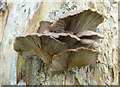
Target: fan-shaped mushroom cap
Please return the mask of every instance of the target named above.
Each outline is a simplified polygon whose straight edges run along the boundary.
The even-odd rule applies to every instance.
[[[86,9],[88,10],[84,10],[80,11],[82,10],[79,10],[75,11],[77,10],[67,13],[67,15],[66,15],[58,20],[59,21],[54,22],[51,26],[51,31],[56,32],[63,32],[67,31],[69,32],[73,32],[74,35],[75,33],[75,35],[85,30],[92,30],[94,31],[99,24],[102,23],[104,19],[102,15],[95,11],[90,10],[92,9]]]
[[[52,55],[57,54],[67,49],[68,47],[66,43],[62,42],[61,42],[57,40],[53,37],[48,35],[42,34],[29,34],[31,35],[27,35],[18,37],[17,36],[14,44],[14,49],[18,52],[25,52],[29,50],[34,50],[35,54],[36,55],[42,59],[45,63],[49,64],[51,63],[51,59]]]
[[[51,36],[55,37],[55,39],[60,40],[58,41],[65,42],[67,44],[68,44],[69,47],[74,45],[76,42],[81,40],[81,39],[74,35],[69,33],[51,33],[50,32]]]
[[[99,46],[98,42],[94,41],[96,40],[86,39],[81,39],[81,40],[77,42],[77,43],[72,46],[71,45],[71,49],[75,49],[79,47],[94,48],[97,48]]]
[[[74,35],[73,35],[69,33],[47,33],[43,34],[29,34],[24,36],[16,37],[16,39],[14,45],[14,49],[18,52],[19,52],[25,56],[36,55],[42,59],[45,63],[50,64],[52,59],[52,56],[55,55],[56,55],[62,52],[72,48],[72,49],[74,48],[75,49],[81,47],[91,47],[93,48],[98,47],[98,43],[93,40],[87,39],[80,39]]]
[[[88,31],[84,31],[77,34],[78,37],[83,39],[85,39],[83,38],[88,39],[86,38],[96,40],[103,38],[103,36],[96,32],[87,30]]]
[[[97,59],[98,52],[97,52],[94,50],[89,49],[81,47],[82,48],[74,49],[70,49],[61,53],[57,55],[54,55],[52,59],[52,63],[51,66],[53,69],[54,71],[54,69],[60,71],[69,70],[74,67],[78,67],[76,66],[81,67],[87,65],[91,65],[96,63],[96,59]]]
[[[46,33],[50,31],[50,28],[52,23],[48,21],[40,21],[38,31],[37,29],[37,33]]]

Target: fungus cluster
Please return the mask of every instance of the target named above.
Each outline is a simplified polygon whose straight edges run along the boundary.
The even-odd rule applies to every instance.
[[[40,26],[37,33],[33,33],[19,36],[20,37],[16,37],[14,45],[14,50],[20,53],[23,57],[28,56],[35,55],[37,56],[52,69],[56,71],[66,71],[70,70],[75,67],[83,67],[83,66],[95,64],[97,59],[98,53],[95,49],[96,48],[99,46],[97,40],[103,38],[99,33],[95,32],[96,29],[99,24],[103,22],[104,19],[102,15],[97,12],[90,9],[86,9],[88,10],[80,10],[70,11],[70,12],[65,14],[63,17],[59,18],[60,19],[54,22],[45,21],[41,21],[40,23]]]

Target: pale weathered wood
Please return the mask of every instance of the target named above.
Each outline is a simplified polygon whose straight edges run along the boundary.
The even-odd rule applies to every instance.
[[[117,50],[118,44],[118,4],[117,0],[115,2],[111,2],[107,0],[100,2],[91,0],[87,1],[73,2],[62,2],[64,0],[61,0],[61,2],[42,2],[43,3],[37,2],[26,2],[21,0],[21,2],[10,3],[10,2],[7,4],[12,4],[9,11],[8,17],[5,23],[6,23],[4,29],[0,30],[0,39],[1,43],[0,48],[0,85],[11,84],[16,84],[16,62],[18,55],[13,49],[14,38],[22,34],[28,33],[37,32],[37,28],[39,24],[39,21],[43,20],[47,21],[48,20],[52,21],[56,20],[65,13],[70,10],[77,9],[83,7],[85,7],[95,9],[105,16],[105,20],[103,24],[99,25],[96,31],[103,35],[104,39],[99,41],[100,45],[101,46],[97,49],[100,53],[98,58],[99,62],[97,65],[91,66],[87,66],[80,69],[73,69],[73,72],[68,72],[66,78],[64,73],[52,72],[48,71],[44,64],[41,65],[41,61],[36,58],[37,57],[31,58],[31,60],[26,65],[28,66],[27,71],[31,73],[27,74],[29,75],[31,79],[27,84],[40,84],[44,85],[55,84],[59,85],[60,84],[75,85],[73,84],[88,85],[88,84],[95,85],[118,85],[118,48]],[[19,84],[26,84],[21,81]],[[1,39],[2,36],[3,39]]]

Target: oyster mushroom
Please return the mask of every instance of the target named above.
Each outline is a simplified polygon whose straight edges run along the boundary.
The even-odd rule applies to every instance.
[[[104,37],[95,31],[98,25],[104,21],[103,15],[102,15],[97,12],[90,9],[80,9],[78,10],[71,11],[67,13],[62,17],[58,20],[54,22],[44,21],[40,21],[39,26],[37,33],[34,33],[16,37],[14,44],[14,50],[18,52],[20,54],[17,63],[17,84],[21,78],[22,79],[27,82],[28,79],[29,81],[29,76],[26,70],[27,66],[29,66],[28,64],[26,67],[26,62],[28,62],[30,57],[34,55],[38,56],[41,60],[49,66],[52,70],[57,71],[68,71],[75,67],[79,67],[79,68],[84,66],[89,65],[95,64],[97,59],[98,53],[94,48],[98,47],[99,45],[97,41],[98,39],[102,39]]]
[[[67,71],[72,69],[73,68],[79,66],[77,67],[82,67],[86,65],[91,65],[96,63],[96,59],[97,59],[98,52],[94,50],[82,47],[80,48],[74,49],[70,49],[61,53],[57,55],[54,55],[52,59],[52,64],[51,65],[52,69],[58,71],[56,70],[61,71]]]
[[[88,39],[93,39],[94,40],[103,39],[103,36],[96,32],[87,30],[88,31],[79,32],[81,33],[77,34],[77,37],[80,37],[78,38],[85,39],[83,38]]]
[[[58,19],[60,20],[58,20],[51,25],[51,31],[54,32],[59,32],[57,33],[64,32],[73,32],[73,34],[77,35],[81,32],[83,31],[90,30],[95,31],[96,27],[101,23],[102,23],[104,19],[102,15],[95,11],[92,11],[91,9],[88,9],[84,10],[75,10],[68,13],[66,13],[68,14],[62,17]]]
[[[14,49],[15,51],[23,53],[29,50],[33,50],[35,54],[36,55],[40,58],[47,64],[49,65],[51,62],[52,55],[57,54],[60,52],[61,52],[67,49],[68,48],[66,43],[61,42],[57,40],[53,37],[48,35],[42,34],[31,34],[24,36],[16,37],[14,45]]]

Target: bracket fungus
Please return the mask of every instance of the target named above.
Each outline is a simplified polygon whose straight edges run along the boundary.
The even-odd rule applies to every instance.
[[[27,52],[31,52],[30,55],[32,55],[32,54],[37,56],[52,69],[56,71],[66,71],[70,70],[75,67],[82,67],[82,66],[95,64],[97,59],[98,53],[95,49],[95,48],[99,46],[97,40],[103,38],[103,36],[96,32],[95,31],[98,25],[103,22],[104,18],[102,15],[97,12],[90,9],[86,9],[88,10],[77,11],[73,11],[68,13],[64,17],[58,18],[60,19],[52,23],[48,21],[42,21],[40,22],[40,26],[37,33],[24,35],[22,36],[16,37],[14,45],[14,50],[20,53],[23,57],[28,54],[27,53]]]

